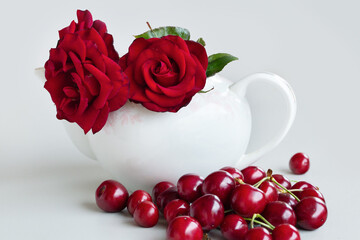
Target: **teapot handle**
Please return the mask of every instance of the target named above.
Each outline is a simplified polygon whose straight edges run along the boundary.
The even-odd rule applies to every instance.
[[[230,88],[231,90],[241,97],[245,97],[247,90],[249,85],[255,82],[265,82],[271,85],[275,86],[280,89],[285,101],[287,105],[286,123],[272,139],[260,148],[252,152],[244,154],[238,161],[236,164],[236,167],[245,166],[251,165],[253,163],[265,154],[269,152],[275,148],[283,139],[289,130],[295,118],[297,108],[295,95],[290,85],[284,79],[279,76],[272,73],[267,73],[263,72],[253,74],[246,77],[242,80],[231,85]]]

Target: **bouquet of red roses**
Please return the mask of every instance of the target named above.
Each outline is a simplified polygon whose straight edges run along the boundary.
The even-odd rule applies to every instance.
[[[201,38],[196,41],[190,40],[190,34],[187,29],[176,27],[164,27],[152,29],[149,24],[150,31],[136,36],[127,53],[120,58],[114,47],[112,35],[107,32],[106,24],[99,20],[93,21],[91,12],[78,10],[77,14],[78,22],[72,21],[69,26],[59,31],[59,38],[56,48],[51,48],[49,58],[45,64],[45,86],[56,106],[58,119],[63,119],[76,123],[83,129],[85,134],[90,130],[95,133],[101,130],[106,123],[109,113],[120,109],[128,100],[141,104],[149,110],[159,112],[175,112],[189,104],[193,96],[204,88],[207,78],[222,70],[225,65],[237,58],[225,53],[221,53],[208,56],[204,47],[206,42]]]

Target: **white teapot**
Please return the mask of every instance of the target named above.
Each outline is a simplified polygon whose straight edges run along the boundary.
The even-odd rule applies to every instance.
[[[129,102],[118,110],[110,113],[106,124],[102,130],[95,134],[89,133],[85,135],[83,131],[78,125],[64,121],[66,130],[76,147],[83,153],[91,158],[99,161],[101,165],[130,190],[140,189],[149,190],[157,183],[161,181],[171,181],[176,184],[177,179],[185,173],[196,173],[205,177],[211,172],[226,166],[244,167],[251,164],[278,145],[285,136],[292,124],[296,113],[296,101],[294,93],[288,83],[280,77],[271,73],[255,73],[238,82],[234,83],[218,75],[208,78],[204,89],[214,89],[206,93],[197,93],[187,106],[182,108],[176,113],[167,112],[163,113],[149,111],[140,104]],[[250,138],[252,122],[250,109],[245,96],[248,85],[258,81],[264,81],[281,89],[288,106],[287,119],[286,123],[275,137],[261,148],[251,153],[245,153]],[[38,71],[41,75],[44,80],[44,72]]]

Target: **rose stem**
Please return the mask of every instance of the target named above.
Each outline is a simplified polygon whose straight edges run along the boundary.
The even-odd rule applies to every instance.
[[[153,32],[153,30],[149,22],[146,22],[147,25],[152,32]]]

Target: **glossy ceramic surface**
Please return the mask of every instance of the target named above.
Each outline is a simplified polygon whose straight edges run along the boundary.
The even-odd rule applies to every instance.
[[[215,88],[207,93],[199,93],[195,95],[189,105],[181,109],[176,113],[162,113],[150,111],[138,104],[128,102],[120,109],[111,113],[104,128],[96,134],[89,133],[84,135],[83,130],[75,124],[64,121],[67,133],[79,150],[89,157],[98,160],[100,164],[130,189],[151,189],[157,182],[165,180],[175,182],[182,174],[194,172],[203,176],[224,166],[247,166],[272,149],[282,140],[292,123],[295,116],[296,104],[294,95],[289,85],[279,76],[269,73],[257,73],[248,77],[237,83],[232,82],[218,75],[208,78],[207,83],[204,90]],[[247,86],[256,81],[266,81],[270,84],[274,84],[282,89],[289,108],[287,124],[274,139],[262,148],[252,153],[245,154],[251,132],[251,114],[249,106],[245,97]]]

